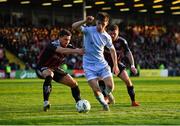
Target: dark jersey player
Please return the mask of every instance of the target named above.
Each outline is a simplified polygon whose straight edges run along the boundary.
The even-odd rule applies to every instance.
[[[50,108],[49,97],[52,90],[52,88],[51,81],[53,80],[59,83],[61,83],[70,87],[72,95],[76,102],[77,102],[81,99],[80,96],[80,91],[77,82],[67,73],[58,67],[64,62],[65,55],[68,54],[72,54],[76,53],[81,55],[84,53],[83,49],[79,49],[77,48],[75,49],[71,48],[70,44],[69,44],[72,35],[71,32],[65,29],[64,29],[60,31],[59,35],[59,39],[56,40],[48,44],[46,48],[43,50],[39,57],[39,59],[37,65],[36,72],[39,78],[43,78],[44,80],[43,88],[44,106],[44,111],[46,111]]]
[[[118,65],[120,72],[118,75],[118,77],[122,79],[125,83],[127,87],[127,90],[131,100],[131,105],[134,106],[139,106],[139,102],[138,104],[135,100],[135,96],[134,87],[125,69],[126,67],[121,61],[123,60],[121,59],[127,56],[127,57],[131,65],[131,67],[130,68],[133,73],[133,74],[137,74],[137,71],[134,64],[134,59],[132,54],[129,48],[127,41],[123,38],[119,36],[119,27],[117,25],[113,25],[109,28],[108,32],[109,34],[112,38],[114,46],[116,50],[118,62]],[[106,59],[111,67],[112,68],[113,63],[108,49],[105,49],[104,54]],[[101,81],[100,80],[99,84],[102,89],[105,88],[105,87],[103,83],[105,82]],[[104,95],[106,95],[105,92]],[[111,101],[110,99],[109,101]],[[107,99],[108,101],[108,98]]]

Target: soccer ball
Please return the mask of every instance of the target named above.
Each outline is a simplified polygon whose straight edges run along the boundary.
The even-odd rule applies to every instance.
[[[76,104],[76,108],[79,113],[86,113],[90,111],[91,107],[90,103],[88,103],[90,102],[84,99],[83,100],[79,100]]]

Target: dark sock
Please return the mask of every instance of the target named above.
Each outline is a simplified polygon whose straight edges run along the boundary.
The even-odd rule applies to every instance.
[[[51,86],[52,77],[51,76],[47,76],[45,79],[43,86],[43,93],[44,101],[48,101],[50,94],[52,90],[52,84]]]
[[[101,91],[105,98],[107,96],[105,92],[106,87],[104,81],[103,80],[99,80],[99,82],[98,80],[99,86],[101,90]]]
[[[128,93],[130,97],[132,102],[135,101],[135,96],[134,87],[132,86],[128,87],[130,86],[127,86]]]
[[[77,101],[81,100],[79,87],[77,86],[72,88],[71,89],[72,95],[76,102],[79,102]]]

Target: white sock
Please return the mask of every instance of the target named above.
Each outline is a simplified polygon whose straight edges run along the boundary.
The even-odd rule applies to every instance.
[[[49,101],[44,101],[44,106],[48,105],[49,103]]]
[[[100,96],[96,96],[96,98],[100,103],[101,104],[104,106],[108,105],[107,104],[105,100],[104,101],[104,97],[103,94],[98,95]]]

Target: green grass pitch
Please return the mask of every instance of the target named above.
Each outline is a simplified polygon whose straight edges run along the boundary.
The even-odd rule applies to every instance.
[[[42,86],[43,80],[37,79],[28,79],[20,80],[16,79],[6,80],[0,80],[0,125],[66,125],[124,125],[166,125],[180,125],[180,77],[156,78],[137,78],[131,78],[135,87],[136,95],[136,100],[141,103],[141,107],[130,107],[130,99],[127,93],[126,87],[122,81],[118,78],[114,78],[115,84],[115,89],[113,93],[116,99],[116,104],[110,106],[111,112],[103,112],[101,107],[93,95],[93,94],[85,79],[86,78],[76,78],[79,84],[81,91],[81,95],[83,99],[87,99],[91,104],[91,108],[90,112],[85,114],[76,112],[74,100],[71,95],[71,92],[69,87],[53,82],[53,89],[50,97],[50,101],[52,105],[50,111],[46,112],[42,112],[43,103],[42,90]]]

